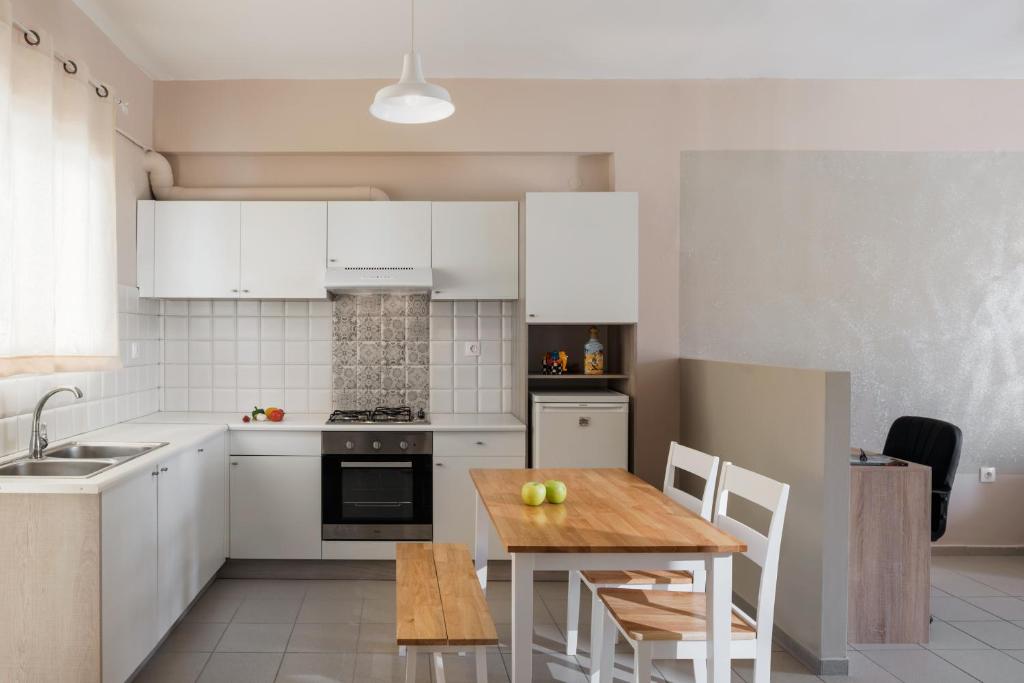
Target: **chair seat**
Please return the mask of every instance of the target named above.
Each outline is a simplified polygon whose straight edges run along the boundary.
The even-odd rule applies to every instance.
[[[582,577],[592,585],[612,585],[616,586],[633,585],[688,585],[693,583],[693,576],[691,572],[685,571],[655,570],[592,570],[581,572]]]
[[[611,614],[630,638],[636,641],[706,641],[706,594],[698,593],[628,589],[599,589],[597,594]],[[733,612],[731,627],[733,640],[753,640],[756,634],[754,629]]]

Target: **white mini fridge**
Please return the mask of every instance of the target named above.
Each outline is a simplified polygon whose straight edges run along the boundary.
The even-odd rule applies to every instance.
[[[532,467],[537,468],[587,467],[605,467],[628,468],[628,440],[629,396],[618,392],[605,390],[584,392],[562,391],[531,391],[532,412],[531,427],[532,434],[531,447]]]

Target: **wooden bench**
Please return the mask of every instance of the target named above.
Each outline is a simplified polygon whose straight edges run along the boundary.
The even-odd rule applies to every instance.
[[[498,644],[497,633],[472,563],[468,548],[458,544],[400,543],[396,545],[396,617],[397,644],[406,650],[406,683],[415,681],[417,653],[422,649],[433,652],[433,664],[436,682],[445,683],[441,652],[475,650],[477,683],[487,683],[486,646]]]

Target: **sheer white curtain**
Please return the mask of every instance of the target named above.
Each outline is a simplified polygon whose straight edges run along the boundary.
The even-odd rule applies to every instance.
[[[81,63],[73,76],[55,58],[51,37],[38,28],[39,45],[31,46],[21,31],[13,29],[10,0],[0,0],[0,237],[0,377],[16,374],[106,369],[119,366],[117,312],[114,141],[115,114],[111,95],[102,99],[90,84],[87,68]]]

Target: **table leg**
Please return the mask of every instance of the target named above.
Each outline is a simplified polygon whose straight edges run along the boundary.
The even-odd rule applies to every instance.
[[[534,597],[533,585],[534,555],[527,553],[512,553],[512,564],[512,683],[531,683],[532,673],[533,605]]]
[[[478,491],[476,493],[475,534],[474,557],[477,577],[482,588],[486,592],[487,579],[488,547],[490,522],[486,508]]]
[[[730,654],[732,594],[732,556],[730,555],[716,556],[706,560],[707,574],[707,604],[708,678],[709,683],[729,683],[731,665]]]
[[[591,662],[590,683],[600,683],[601,679],[600,671],[601,667],[600,656],[604,641],[603,630],[605,616],[602,603],[595,591],[591,596],[590,645],[590,656]],[[612,650],[615,645],[613,637]]]

